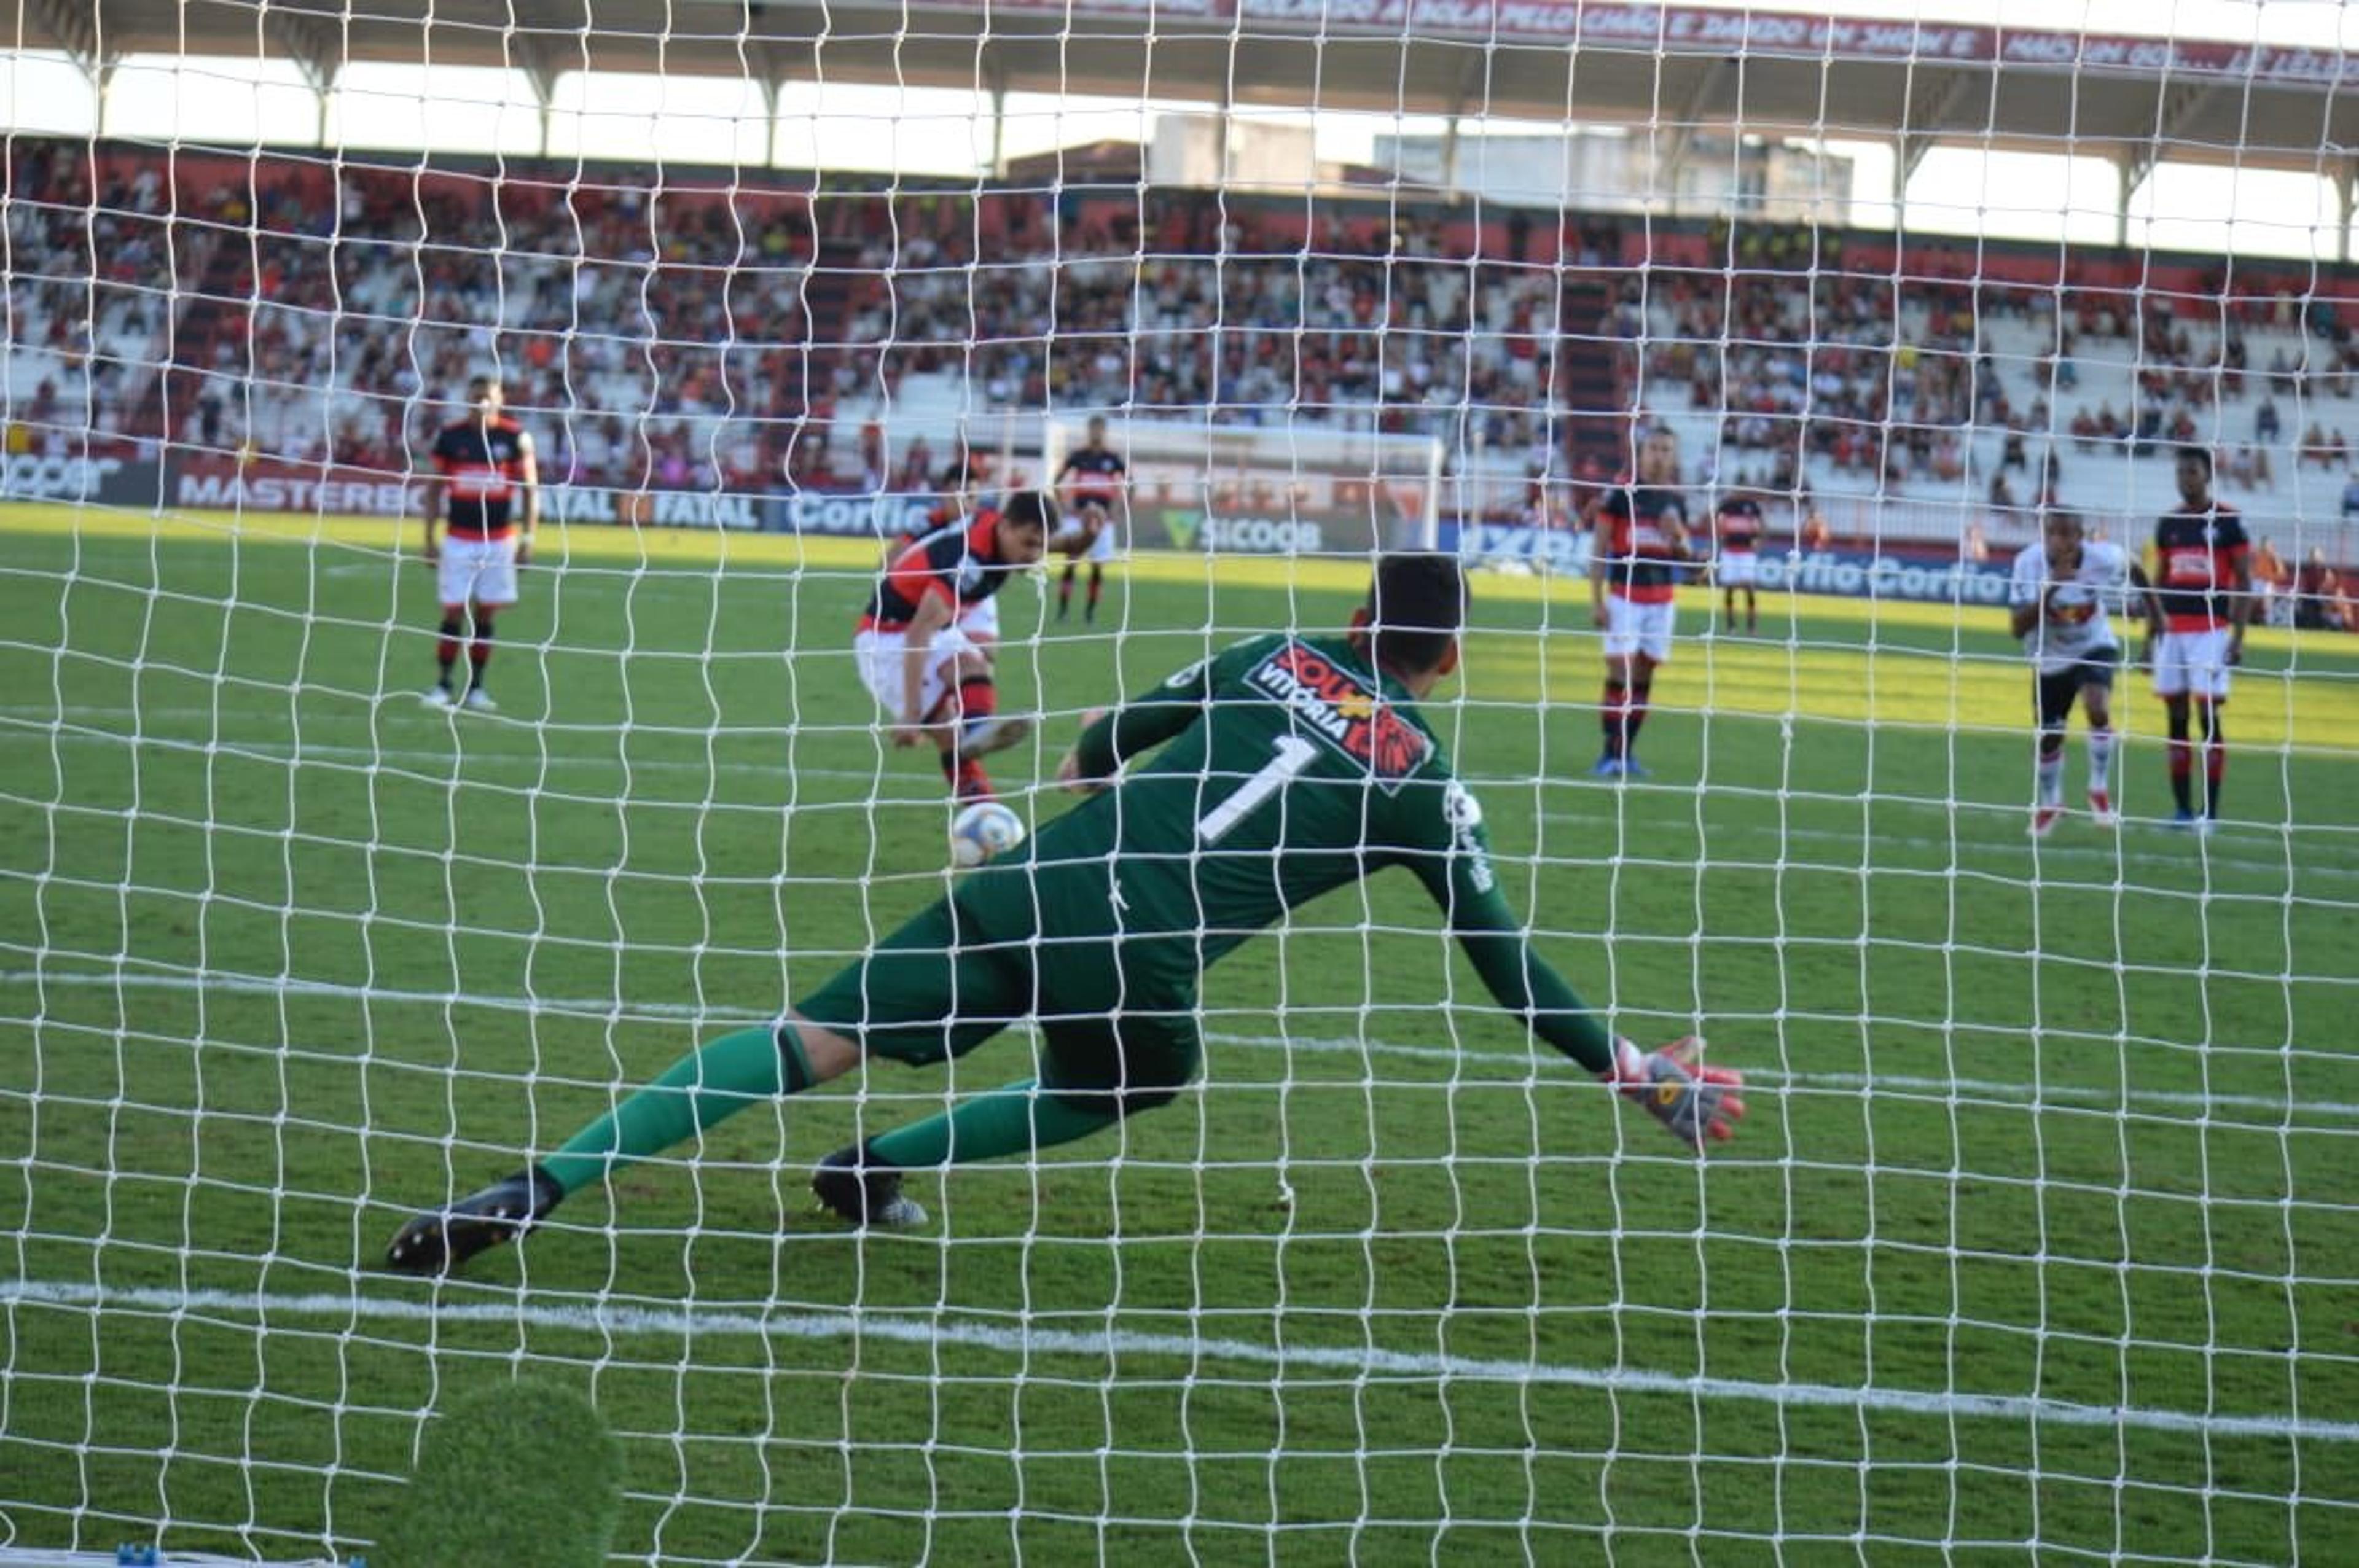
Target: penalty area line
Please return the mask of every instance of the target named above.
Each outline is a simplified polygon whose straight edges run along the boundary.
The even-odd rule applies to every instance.
[[[929,1314],[771,1313],[711,1309],[544,1304],[521,1298],[490,1303],[426,1303],[325,1292],[287,1295],[156,1288],[113,1289],[86,1283],[22,1280],[0,1284],[0,1304],[190,1314],[251,1314],[266,1320],[314,1318],[342,1325],[362,1320],[453,1326],[473,1325],[687,1339],[721,1336],[779,1341],[881,1341],[919,1348],[950,1346],[1013,1357],[1168,1357],[1193,1366],[1213,1361],[1270,1369],[1286,1376],[1322,1373],[1371,1380],[1407,1379],[1571,1388],[1619,1396],[1650,1396],[1954,1420],[1985,1419],[2067,1427],[2315,1443],[2359,1444],[2359,1424],[2277,1414],[2223,1414],[2137,1406],[2101,1406],[2038,1397],[1685,1376],[1633,1368],[1593,1367],[1387,1350],[1370,1346],[1314,1346],[1115,1329],[1004,1328]]]

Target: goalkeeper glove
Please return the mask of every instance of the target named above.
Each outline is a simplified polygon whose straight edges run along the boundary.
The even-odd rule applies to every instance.
[[[1740,1072],[1701,1065],[1703,1042],[1690,1035],[1651,1053],[1643,1053],[1629,1040],[1616,1037],[1614,1067],[1602,1076],[1624,1095],[1636,1101],[1678,1140],[1701,1152],[1707,1139],[1723,1141],[1734,1136],[1732,1123],[1745,1115]]]

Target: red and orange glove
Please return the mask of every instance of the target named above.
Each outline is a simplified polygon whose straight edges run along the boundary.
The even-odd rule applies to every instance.
[[[1734,1137],[1734,1122],[1744,1116],[1745,1108],[1740,1093],[1743,1075],[1734,1070],[1701,1065],[1702,1040],[1690,1035],[1652,1052],[1642,1053],[1630,1040],[1616,1038],[1614,1067],[1603,1077],[1665,1126],[1675,1138],[1700,1152],[1707,1141],[1723,1141]]]

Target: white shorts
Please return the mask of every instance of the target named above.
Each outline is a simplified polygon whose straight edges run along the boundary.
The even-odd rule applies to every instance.
[[[1668,662],[1675,617],[1675,604],[1668,600],[1655,603],[1635,602],[1610,592],[1605,600],[1609,621],[1603,636],[1603,652],[1608,658],[1625,658],[1636,653],[1658,664]]]
[[[447,606],[463,605],[471,601],[488,607],[512,606],[518,600],[516,564],[517,538],[513,535],[500,539],[444,538],[441,542],[438,570],[439,603]]]
[[[995,595],[962,611],[957,621],[958,629],[971,641],[978,643],[995,643],[1000,640],[999,595]]]
[[[903,660],[906,633],[863,629],[855,637],[853,647],[862,681],[894,725],[904,722],[905,680]],[[950,692],[953,669],[960,655],[979,650],[962,628],[953,625],[938,630],[930,644],[920,688],[919,720],[932,713]]]
[[[1071,557],[1101,564],[1114,562],[1117,557],[1119,544],[1119,524],[1109,510],[1087,547],[1079,557]],[[1080,519],[1081,514],[1078,506],[1071,515],[1072,519],[1060,535],[1069,548],[1074,537],[1086,530]]]
[[[1758,559],[1756,555],[1748,552],[1741,554],[1723,554],[1715,560],[1713,570],[1715,579],[1720,588],[1754,587],[1757,580]]]
[[[2156,637],[2154,647],[2153,690],[2162,697],[2193,695],[2215,702],[2224,701],[2229,695],[2230,667],[2227,658],[2229,633],[2225,627],[2199,632],[2165,632]]]

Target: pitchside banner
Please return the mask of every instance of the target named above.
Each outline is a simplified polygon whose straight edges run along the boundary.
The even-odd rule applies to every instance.
[[[1843,550],[1766,550],[1759,556],[1758,588],[1829,596],[2003,607],[2006,603],[2010,574],[2006,565]],[[1461,553],[1471,566],[1513,562],[1577,576],[1588,570],[1588,539],[1585,534],[1511,524],[1445,523],[1440,526],[1440,547]],[[1701,564],[1690,572],[1690,580],[1704,580]]]
[[[154,508],[160,501],[161,466],[152,460],[94,453],[62,456],[17,453],[0,458],[0,500],[82,503],[114,506]]]

